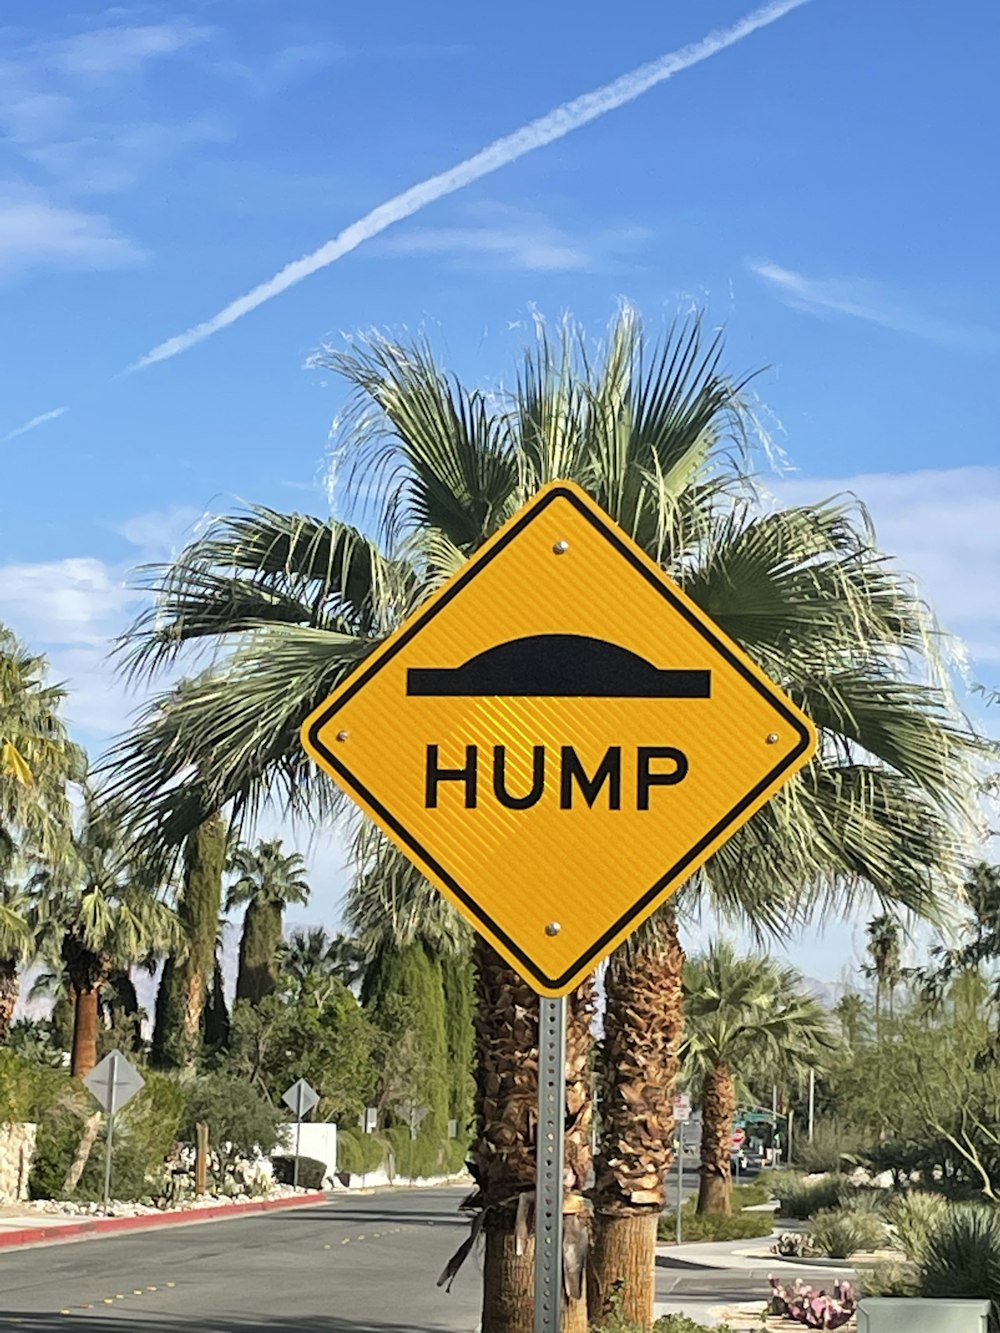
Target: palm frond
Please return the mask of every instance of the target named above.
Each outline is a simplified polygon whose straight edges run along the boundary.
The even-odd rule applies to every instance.
[[[356,529],[333,520],[281,513],[256,505],[244,513],[218,519],[170,565],[147,566],[139,584],[154,595],[152,602],[120,639],[116,649],[128,677],[151,677],[172,662],[185,644],[206,642],[211,646],[253,632],[263,625],[291,625],[365,637],[382,636],[398,617],[398,604],[408,601],[412,571],[387,557]]]
[[[133,729],[113,746],[100,768],[105,802],[128,808],[131,828],[142,847],[177,849],[189,833],[210,814],[231,806],[236,825],[255,815],[269,796],[283,801],[286,810],[308,809],[323,817],[335,802],[335,788],[308,761],[297,737],[303,721],[341,679],[368,654],[375,643],[317,629],[257,625],[238,650],[220,666],[174,688],[149,704]]]

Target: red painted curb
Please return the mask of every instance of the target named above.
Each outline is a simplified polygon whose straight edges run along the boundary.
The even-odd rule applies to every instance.
[[[29,1227],[14,1231],[0,1232],[0,1248],[41,1243],[51,1243],[80,1237],[152,1228],[168,1225],[221,1219],[285,1208],[312,1206],[327,1202],[327,1195],[321,1191],[307,1194],[272,1200],[255,1200],[233,1205],[219,1205],[206,1208],[118,1218],[92,1218],[81,1222]]]

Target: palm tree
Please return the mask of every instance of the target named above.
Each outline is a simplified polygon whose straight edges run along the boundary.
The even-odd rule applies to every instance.
[[[30,954],[35,933],[32,920],[35,906],[33,896],[21,885],[13,883],[9,876],[10,855],[5,855],[6,850],[0,843],[0,1045],[6,1044],[19,994],[21,965]]]
[[[65,853],[72,824],[67,784],[84,780],[86,762],[82,749],[69,740],[63,719],[58,714],[67,692],[60,686],[47,684],[47,659],[30,653],[8,628],[0,624],[0,843],[10,852],[16,842],[24,856],[38,856],[52,861]]]
[[[733,1120],[741,1090],[745,1100],[749,1078],[763,1067],[780,1076],[798,1075],[804,1070],[821,1068],[837,1045],[828,1014],[805,989],[801,974],[761,955],[738,957],[729,943],[720,940],[712,943],[705,954],[687,962],[684,977],[685,1033],[680,1052],[685,1081],[700,1093],[702,1115],[699,1213],[730,1213],[730,1167]]]
[[[853,991],[849,991],[841,996],[834,1008],[834,1013],[839,1023],[843,1040],[849,1051],[856,1055],[867,1028],[868,1006],[863,996]]]
[[[906,584],[885,565],[849,504],[836,502],[768,513],[749,495],[740,469],[747,420],[739,385],[719,371],[719,344],[703,349],[697,329],[681,330],[652,355],[628,310],[614,324],[604,358],[594,365],[571,330],[555,348],[543,333],[508,396],[465,390],[441,373],[426,347],[402,348],[378,338],[331,361],[357,388],[357,409],[341,418],[356,474],[380,496],[386,550],[343,523],[258,510],[219,522],[170,567],[150,575],[155,604],[125,641],[129,669],[154,676],[188,644],[236,645],[219,665],[158,700],[110,756],[111,790],[124,795],[148,844],[177,845],[193,822],[231,802],[237,817],[254,813],[268,792],[323,819],[341,799],[311,772],[297,744],[298,724],[373,647],[544,482],[559,477],[577,481],[814,717],[825,737],[819,757],[701,871],[687,896],[778,933],[812,907],[847,903],[868,884],[886,901],[929,914],[952,879],[959,841],[954,825],[967,789],[963,727],[944,694],[899,673],[902,654],[935,660],[931,626]],[[680,950],[669,923],[644,942],[641,967],[618,967],[620,1030],[605,1047],[623,1049],[650,1036],[631,1015],[656,1016],[648,1063],[668,1081],[637,1086],[633,1070],[604,1069],[605,1114],[595,1201],[604,1290],[615,1282],[621,1248],[600,1232],[623,1234],[634,1266],[651,1268],[656,1221],[670,1159],[669,1088],[681,994]],[[505,963],[477,947],[481,1007],[511,980]],[[516,1119],[502,1128],[525,1158],[530,1150],[529,1125]],[[506,1151],[511,1201],[526,1192],[515,1151]],[[516,1206],[491,1212],[493,1228],[513,1236]],[[489,1102],[486,1138],[499,1128],[497,1104]],[[493,1033],[497,1014],[479,1009],[484,1033]],[[516,1058],[508,1041],[496,1058]],[[648,1323],[650,1311],[624,1311]]]
[[[301,988],[308,979],[318,983],[321,989],[325,981],[335,979],[350,988],[361,982],[365,969],[366,955],[356,940],[342,933],[332,937],[321,926],[306,930],[294,930],[284,946],[281,955],[281,970]]]
[[[283,943],[283,912],[290,903],[307,903],[310,890],[305,877],[306,867],[303,857],[297,852],[284,854],[280,838],[271,841],[259,840],[255,847],[237,846],[228,868],[239,876],[229,889],[226,902],[226,912],[245,904],[246,908],[240,946],[236,999],[257,1003],[277,987],[279,962]]]
[[[73,838],[72,859],[65,870],[42,869],[34,882],[45,889],[49,898],[45,913],[48,933],[58,932],[58,957],[74,1002],[74,1022],[70,1072],[83,1078],[96,1064],[101,992],[116,972],[127,971],[132,964],[156,952],[176,946],[180,935],[177,918],[148,881],[142,878],[131,861],[122,826],[108,806],[99,809],[92,794],[87,794],[81,831]]]
[[[900,977],[900,962],[901,927],[898,919],[889,913],[883,913],[869,921],[867,926],[868,950],[872,963],[862,968],[866,976],[874,977],[876,983],[875,1002],[875,1016],[876,1038],[880,1040],[883,997],[887,994],[889,1017],[892,1018],[894,992]]]

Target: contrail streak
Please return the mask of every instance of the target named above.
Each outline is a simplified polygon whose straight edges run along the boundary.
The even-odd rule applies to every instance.
[[[23,435],[46,423],[61,417],[69,410],[66,406],[37,415],[19,427],[12,430],[5,435],[2,442],[7,442]]]
[[[398,222],[446,196],[630,102],[662,82],[732,46],[809,1],[805,0],[772,0],[730,27],[713,31],[702,40],[656,59],[589,93],[583,94],[493,143],[461,163],[414,186],[384,202],[315,251],[285,266],[273,277],[230,303],[213,317],[161,343],[128,368],[133,371],[172,358],[217,333],[297,283],[333,263]]]

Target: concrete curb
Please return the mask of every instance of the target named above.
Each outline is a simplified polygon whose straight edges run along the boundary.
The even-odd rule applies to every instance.
[[[271,1200],[252,1200],[245,1203],[116,1218],[91,1218],[78,1222],[32,1226],[0,1233],[0,1249],[32,1244],[53,1243],[129,1231],[151,1229],[162,1226],[214,1221],[284,1208],[315,1206],[329,1200],[323,1191],[306,1194]]]

